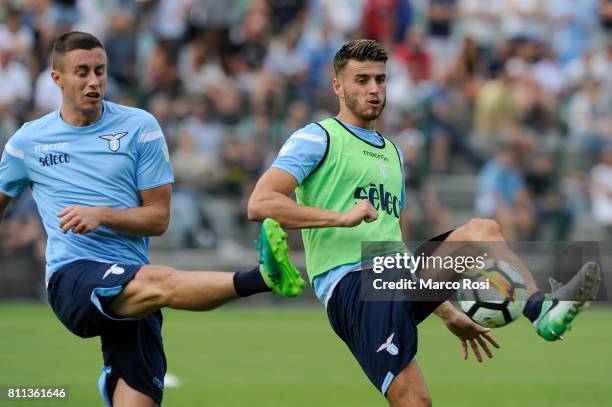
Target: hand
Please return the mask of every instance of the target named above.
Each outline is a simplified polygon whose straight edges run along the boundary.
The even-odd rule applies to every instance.
[[[460,339],[461,343],[464,360],[468,359],[468,351],[467,342],[469,342],[472,350],[476,358],[479,362],[483,361],[478,345],[482,348],[485,353],[489,358],[493,358],[493,355],[486,341],[487,341],[495,347],[499,349],[499,345],[490,332],[490,330],[477,324],[464,314],[457,311],[453,313],[448,317],[443,320],[447,328]]]
[[[102,217],[101,210],[103,208],[95,207],[87,207],[76,205],[64,208],[57,216],[61,218],[59,225],[65,235],[70,229],[75,234],[85,234],[93,231],[100,226]]]
[[[357,226],[364,221],[368,223],[373,221],[378,218],[378,213],[372,204],[367,200],[363,200],[346,212],[342,214],[340,225],[346,227],[352,227]]]

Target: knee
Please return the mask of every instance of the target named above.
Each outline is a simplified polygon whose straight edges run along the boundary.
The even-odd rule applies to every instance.
[[[429,394],[424,394],[418,398],[417,403],[416,405],[424,407],[432,407],[432,400]]]
[[[473,218],[468,223],[461,227],[466,237],[465,241],[476,241],[483,242],[504,240],[502,234],[500,225],[495,220],[482,218]]]
[[[432,407],[432,400],[428,392],[424,391],[426,392],[407,393],[393,400],[389,399],[389,403],[390,407]]]

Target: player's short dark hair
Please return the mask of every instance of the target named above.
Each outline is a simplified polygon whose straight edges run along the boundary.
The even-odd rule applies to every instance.
[[[71,51],[80,49],[89,50],[96,48],[100,48],[104,50],[102,43],[93,35],[88,33],[77,31],[72,31],[59,36],[54,42],[52,50],[52,66],[55,71],[61,66],[61,58],[67,53]]]
[[[357,39],[345,43],[335,55],[333,61],[334,70],[336,75],[343,70],[350,60],[367,61],[386,62],[388,58],[387,53],[377,41],[368,39]]]

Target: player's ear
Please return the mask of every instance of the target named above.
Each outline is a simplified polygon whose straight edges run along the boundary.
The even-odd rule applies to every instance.
[[[63,89],[62,79],[62,75],[60,71],[53,69],[50,74],[52,79],[57,86],[61,89]]]
[[[332,85],[334,92],[338,97],[343,98],[342,85],[340,80],[337,75],[333,80]]]

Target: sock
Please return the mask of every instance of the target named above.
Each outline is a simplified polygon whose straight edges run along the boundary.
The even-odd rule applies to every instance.
[[[533,294],[528,298],[527,302],[523,311],[523,315],[528,318],[533,323],[539,316],[545,297],[541,291],[537,291],[537,292]]]
[[[246,297],[258,293],[272,291],[265,282],[262,276],[258,266],[250,270],[237,272],[233,276],[234,287],[237,294],[241,297]]]

